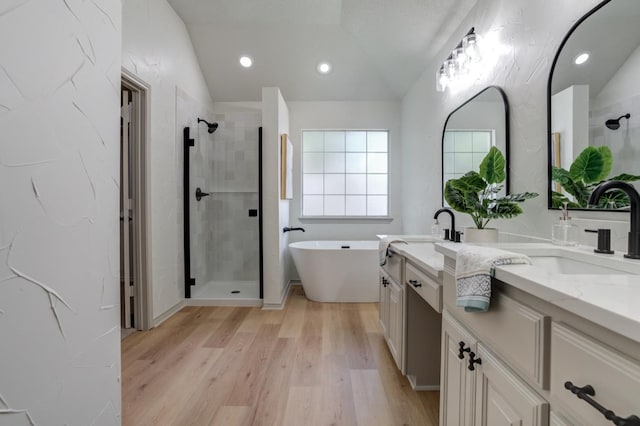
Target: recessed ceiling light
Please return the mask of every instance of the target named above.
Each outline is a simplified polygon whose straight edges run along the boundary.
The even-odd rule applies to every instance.
[[[241,56],[239,59],[240,65],[246,68],[248,68],[252,66],[252,59],[248,56]]]
[[[574,62],[576,65],[580,65],[586,62],[589,58],[589,53],[585,52],[582,53],[576,56],[575,60],[574,58]]]
[[[317,71],[322,74],[328,74],[331,70],[331,65],[327,62],[319,62],[317,66]]]

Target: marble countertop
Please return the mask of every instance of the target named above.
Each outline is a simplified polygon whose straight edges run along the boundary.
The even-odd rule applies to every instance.
[[[544,268],[528,265],[507,265],[495,268],[495,278],[567,311],[589,320],[640,343],[640,275],[640,261],[623,258],[622,253],[612,255],[600,255],[593,253],[592,247],[560,248],[551,244],[539,243],[496,243],[489,246],[509,251],[522,253],[532,256],[539,255],[552,256],[560,250],[584,257],[588,262],[603,265],[612,265],[626,272],[607,274],[564,274],[547,272]],[[440,242],[435,244],[434,250],[444,255],[456,259],[458,250],[465,244]]]
[[[417,266],[440,280],[442,280],[444,265],[444,256],[440,253],[435,251],[435,247],[433,242],[408,242],[407,244],[401,243],[393,243],[391,246],[394,251],[408,259]]]
[[[396,240],[402,240],[407,242],[407,244],[398,242],[391,245],[392,250],[408,259],[414,264],[425,271],[441,280],[442,278],[444,263],[444,256],[440,253],[436,252],[433,243],[443,241],[430,235],[397,235],[377,235],[378,239],[389,238]]]

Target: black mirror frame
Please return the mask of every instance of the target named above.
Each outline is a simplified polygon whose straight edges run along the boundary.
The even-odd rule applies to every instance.
[[[441,141],[441,183],[442,201],[441,199],[442,206],[445,206],[444,193],[444,139],[448,123],[452,115],[486,91],[490,89],[496,89],[502,98],[503,102],[505,117],[505,150],[504,154],[506,165],[505,169],[506,175],[504,187],[507,195],[510,193],[510,161],[509,156],[510,134],[509,103],[505,92],[501,87],[494,85],[490,85],[481,90],[451,112],[447,117],[444,124]]]
[[[551,188],[552,184],[552,133],[551,135],[552,123],[551,98],[552,94],[552,82],[553,76],[558,59],[564,47],[577,28],[586,20],[606,5],[612,0],[604,0],[575,22],[563,39],[557,50],[550,68],[547,86],[547,165],[548,171],[547,188],[548,210],[559,210],[559,208],[552,207],[552,192]],[[628,213],[628,210],[600,209],[596,211],[619,212]],[[593,209],[581,208],[570,208],[570,210],[581,211],[593,211]]]

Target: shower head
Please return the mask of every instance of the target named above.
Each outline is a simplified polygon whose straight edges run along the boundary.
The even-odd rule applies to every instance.
[[[616,119],[611,119],[607,120],[605,124],[607,128],[611,129],[612,130],[617,130],[620,126],[620,120],[623,118],[629,119],[630,118],[630,114],[628,113]]]
[[[218,127],[218,123],[216,122],[210,123],[204,119],[198,118],[198,123],[204,122],[208,127],[208,133],[212,134],[213,133],[215,132]]]

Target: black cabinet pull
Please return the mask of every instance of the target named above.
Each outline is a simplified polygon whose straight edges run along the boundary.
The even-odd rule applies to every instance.
[[[467,352],[471,352],[471,348],[469,347],[465,348],[465,343],[462,341],[460,341],[459,344],[459,351],[458,358],[460,359],[464,359],[464,353]]]
[[[409,280],[409,283],[415,287],[418,288],[416,287],[421,287],[422,285],[420,282],[419,284],[417,280]]]
[[[469,355],[469,364],[468,368],[470,371],[474,371],[475,369],[474,363],[475,364],[482,364],[482,362],[480,358],[476,358],[475,359],[476,355],[474,352],[470,352]]]
[[[595,396],[595,389],[590,385],[586,385],[582,387],[575,386],[572,382],[568,381],[564,385],[565,388],[574,394],[580,399],[583,400],[593,407],[599,412],[608,420],[615,424],[617,426],[640,426],[640,419],[637,415],[632,415],[626,418],[627,419],[619,417],[612,411],[606,408],[590,397]]]

